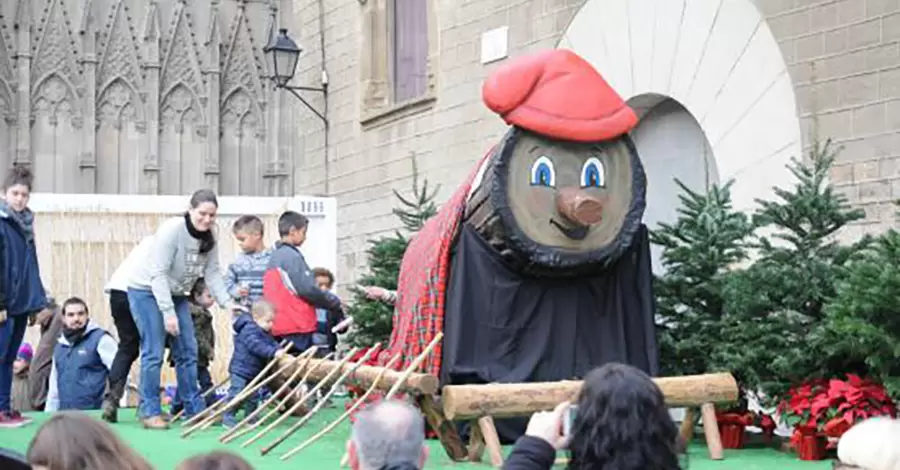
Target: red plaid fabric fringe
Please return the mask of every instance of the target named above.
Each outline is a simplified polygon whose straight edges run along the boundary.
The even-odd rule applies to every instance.
[[[479,163],[467,179],[434,217],[428,220],[423,227],[410,242],[402,260],[398,284],[398,297],[396,301],[390,349],[392,354],[400,353],[402,357],[397,369],[406,369],[443,327],[446,283],[448,278],[451,246],[459,228],[465,208],[468,194],[479,169],[493,151],[490,151]],[[439,376],[441,364],[442,348],[440,343],[425,360],[420,371]]]

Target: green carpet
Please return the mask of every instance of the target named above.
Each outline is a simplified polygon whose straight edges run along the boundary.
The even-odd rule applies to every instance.
[[[150,460],[158,470],[174,469],[177,464],[189,456],[217,449],[235,451],[247,459],[258,469],[274,470],[303,468],[328,469],[339,469],[339,463],[349,431],[349,423],[344,423],[310,447],[299,453],[287,462],[282,462],[278,457],[315,433],[340,414],[342,407],[322,411],[299,431],[268,456],[262,457],[258,451],[278,436],[274,431],[256,443],[244,449],[239,448],[245,437],[224,446],[217,441],[217,437],[223,432],[221,427],[213,427],[195,434],[186,439],[180,438],[181,426],[167,431],[145,431],[136,420],[134,410],[120,410],[120,423],[113,428],[139,452]],[[702,443],[696,443],[690,447],[689,470],[763,470],[768,469],[791,470],[824,470],[831,467],[830,462],[800,462],[794,455],[763,448],[726,451],[726,458],[722,461],[710,461]],[[31,414],[35,422],[20,429],[0,429],[0,446],[14,449],[24,453],[27,449],[29,442],[39,426],[50,415],[40,414]],[[454,463],[449,460],[437,441],[430,441],[431,455],[427,468],[490,468],[489,465],[479,464]]]

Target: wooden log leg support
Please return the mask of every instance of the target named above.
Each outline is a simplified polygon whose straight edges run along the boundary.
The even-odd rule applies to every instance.
[[[711,403],[701,404],[701,417],[703,422],[703,426],[709,453],[711,460],[724,460],[724,453],[718,426],[715,414],[715,406]]]
[[[419,396],[417,400],[420,409],[432,430],[436,433],[447,455],[454,461],[466,461],[468,453],[460,438],[455,425],[444,417],[442,409],[436,404],[433,397],[429,395]]]
[[[694,408],[690,407],[685,409],[684,417],[680,427],[680,436],[685,443],[688,444],[693,440],[696,420],[696,412]]]
[[[483,437],[485,444],[492,466],[499,468],[503,466],[503,460],[502,447],[492,417],[485,416],[478,419],[478,426]]]
[[[480,428],[477,421],[470,421],[470,437],[468,451],[468,461],[475,463],[481,463],[485,449],[485,443]]]

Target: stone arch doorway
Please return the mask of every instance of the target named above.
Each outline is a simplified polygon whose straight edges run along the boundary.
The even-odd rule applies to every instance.
[[[756,198],[770,198],[773,194],[772,187],[790,184],[794,179],[786,167],[792,157],[801,156],[802,142],[794,89],[779,47],[768,26],[751,0],[587,0],[560,39],[558,47],[571,49],[589,61],[626,100],[633,103],[640,113],[649,112],[654,104],[653,96],[671,98],[692,116],[708,142],[720,181],[736,180],[732,190],[734,208],[741,210],[753,209]],[[684,144],[677,135],[671,135],[673,148]],[[652,123],[661,118],[650,115]]]
[[[675,100],[654,94],[637,96],[628,103],[638,111],[641,120],[631,134],[647,175],[647,207],[644,214],[644,222],[653,231],[660,222],[671,223],[677,218],[677,210],[680,206],[679,197],[682,191],[676,183],[676,178],[693,191],[704,192],[710,185],[719,184],[718,169],[711,146],[706,135],[694,116],[682,105]],[[663,270],[660,260],[661,248],[652,244],[651,251],[654,273],[661,274]]]

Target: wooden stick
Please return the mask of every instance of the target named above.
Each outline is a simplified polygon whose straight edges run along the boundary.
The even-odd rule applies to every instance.
[[[187,426],[192,425],[197,422],[201,421],[214,412],[209,406],[201,412],[194,416],[183,424],[183,426]],[[287,348],[286,350],[290,349],[292,345],[289,343],[285,345],[286,341],[282,341],[279,345],[279,348]],[[271,363],[256,377],[259,377],[270,368]],[[248,387],[252,385],[256,381],[255,377],[254,380],[248,386]],[[277,362],[276,360],[271,362]]]
[[[413,360],[393,386],[388,392],[382,400],[385,401],[392,399],[395,394],[400,390],[407,379],[421,364],[424,360],[438,344],[443,337],[443,332],[438,332],[432,340],[420,354]],[[343,468],[349,461],[349,455],[345,452],[340,464]]]
[[[336,367],[327,376],[317,383],[315,387],[309,391],[290,408],[287,412],[283,414],[261,431],[254,436],[243,443],[240,447],[246,447],[259,439],[287,419],[297,410],[312,396],[327,383],[331,380],[333,375],[340,371],[341,367]],[[340,361],[340,365],[342,366],[357,352],[359,348],[355,348]]]
[[[256,422],[242,429],[237,429],[247,423],[253,415],[246,418],[223,436],[220,440],[223,443],[227,443],[242,436],[256,428],[265,422],[286,405],[291,397],[296,395],[302,386],[306,384],[307,379],[311,373],[317,366],[312,367],[314,368],[308,369],[296,386],[290,388],[282,397],[281,401],[264,416]],[[304,371],[305,366],[308,365],[309,359],[303,367],[297,367],[285,384],[282,388],[289,387],[300,373]],[[326,358],[331,357],[334,353],[330,353]]]
[[[721,439],[715,412],[715,407],[713,403],[706,403],[700,406],[701,416],[709,454],[711,460],[723,460],[724,456],[723,445]]]
[[[262,449],[262,455],[265,455],[282,443],[305,424],[324,406],[327,401],[336,391],[336,387],[340,385],[361,365],[367,362],[370,358],[380,347],[380,343],[376,346],[368,349],[365,355],[344,372],[341,375],[334,383],[328,393],[302,418],[288,429],[280,436],[267,446]]]
[[[689,407],[685,409],[683,420],[681,424],[679,433],[685,444],[689,443],[693,440],[696,421],[695,408]]]
[[[273,365],[278,363],[277,359],[273,357],[273,360],[232,400],[217,409],[204,420],[182,433],[183,438],[188,436],[199,429],[204,428],[216,420],[225,413],[242,402],[253,393],[279,376],[289,365],[284,366],[283,368],[277,371],[264,380],[261,379]],[[281,350],[286,353],[291,348],[292,344],[288,344],[285,349]],[[291,364],[302,357],[302,355],[294,359]]]
[[[481,431],[492,466],[499,468],[503,466],[503,460],[502,449],[496,428],[493,419],[489,416],[478,418],[477,424]]]
[[[348,409],[339,417],[316,434],[312,436],[298,446],[281,456],[280,460],[285,461],[300,451],[312,444],[319,439],[332,430],[345,420],[363,404],[368,396],[376,389],[381,377],[376,377],[373,382],[363,395],[356,400],[352,406]],[[385,371],[393,367],[399,360],[401,356],[397,353],[384,368]]]
[[[205,399],[212,393],[229,382],[231,377],[230,376],[218,384],[215,385],[201,395],[201,399]],[[182,407],[180,411],[170,419],[170,423],[173,423],[179,419],[184,413],[186,408]],[[214,402],[213,406],[216,404]]]

